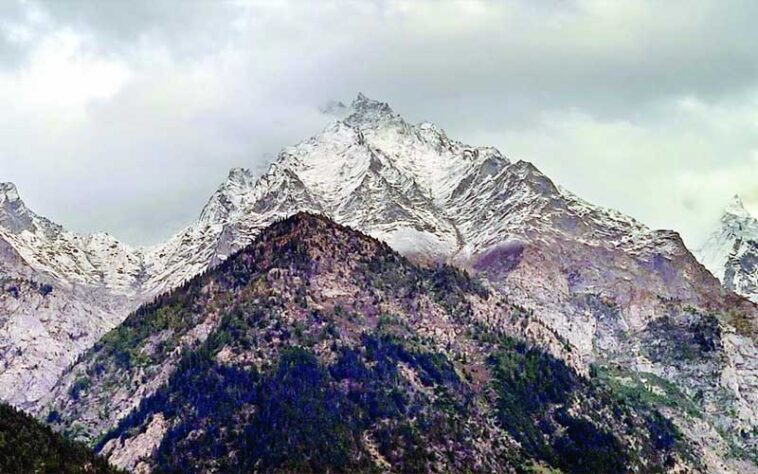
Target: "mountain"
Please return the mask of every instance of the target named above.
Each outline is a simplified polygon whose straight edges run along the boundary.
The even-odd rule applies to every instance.
[[[55,391],[49,389],[81,351],[140,305],[220,264],[255,240],[264,228],[301,210],[322,215],[381,240],[415,262],[433,267],[441,261],[466,270],[485,280],[493,292],[530,312],[541,336],[524,335],[584,375],[594,370],[611,384],[626,390],[653,390],[667,415],[702,450],[712,472],[756,471],[750,457],[758,458],[758,363],[756,306],[724,286],[691,255],[676,232],[650,229],[625,215],[590,204],[557,185],[527,161],[511,161],[494,148],[467,145],[449,138],[444,131],[431,123],[409,124],[387,104],[359,95],[335,122],[316,135],[283,150],[261,176],[236,168],[208,201],[198,220],[164,243],[151,248],[131,249],[106,237],[77,236],[33,215],[18,200],[15,188],[7,193],[0,235],[1,264],[15,280],[31,282],[21,295],[28,325],[70,324],[56,334],[39,331],[36,347],[60,347],[61,357],[38,350],[9,352],[23,343],[26,330],[12,325],[3,360],[7,382],[3,397],[44,415],[43,407],[62,400],[76,381],[69,372]],[[167,380],[173,368],[139,392],[124,388],[113,402],[114,413],[101,416],[97,412],[78,413],[86,421],[83,436],[104,430]],[[68,304],[37,317],[40,283],[53,285],[53,296]],[[71,331],[94,321],[97,326],[84,338],[70,337]],[[191,342],[206,335],[203,328],[185,337]],[[3,303],[16,309],[15,291]],[[560,334],[560,344],[546,334]],[[81,311],[69,313],[77,305],[85,305]],[[6,328],[16,317],[2,323]]]
[[[409,124],[385,104],[360,95],[350,106],[351,113],[302,143],[284,149],[263,175],[255,178],[250,172],[236,168],[213,196],[198,221],[161,248],[161,268],[206,268],[245,246],[264,226],[300,210],[324,214],[344,225],[352,226],[384,241],[403,254],[424,261],[446,261],[488,272],[492,277],[504,277],[530,293],[549,292],[549,298],[564,298],[574,292],[591,291],[614,292],[613,297],[628,298],[629,280],[643,280],[650,295],[636,295],[636,300],[625,303],[656,307],[658,295],[704,305],[720,296],[719,284],[695,261],[674,232],[652,230],[617,212],[590,205],[555,184],[527,161],[511,162],[494,148],[469,146],[453,140],[432,123]],[[536,261],[556,284],[545,285],[527,273]],[[545,253],[546,247],[562,247],[561,261]],[[503,269],[490,268],[489,260],[512,262]]]
[[[26,474],[30,473],[49,474],[83,474],[116,473],[120,471],[108,465],[106,461],[96,456],[86,447],[78,443],[67,440],[30,416],[4,403],[0,403],[0,472],[7,474]]]
[[[54,280],[67,287],[85,286],[100,289],[115,294],[132,295],[140,282],[142,263],[134,251],[108,234],[83,235],[71,232],[29,210],[20,198],[15,186],[10,183],[0,183],[0,236],[7,246],[12,247],[28,268],[23,269],[18,265],[7,269],[20,272],[25,276],[45,280]],[[3,264],[8,265],[8,260],[4,258]]]
[[[707,238],[697,253],[703,263],[715,276],[721,280],[724,286],[757,302],[758,302],[758,220],[746,210],[740,197],[735,195],[722,214],[718,227]]]
[[[256,178],[245,170],[233,170],[227,182],[212,197],[201,220],[172,239],[164,261],[171,268],[212,266],[245,246],[266,226],[297,211],[318,213],[380,239],[414,261],[430,265],[441,261],[472,271],[488,281],[497,292],[533,312],[539,321],[563,337],[572,349],[571,366],[586,372],[591,364],[610,369],[603,373],[621,381],[638,380],[640,387],[655,383],[677,387],[666,400],[688,399],[696,405],[705,425],[695,426],[682,410],[675,418],[716,459],[757,456],[758,442],[751,430],[758,422],[758,375],[756,307],[727,289],[689,252],[677,232],[651,229],[620,213],[589,204],[554,183],[529,162],[512,162],[494,148],[470,146],[448,138],[444,131],[430,123],[409,124],[387,104],[358,95],[346,114],[315,136],[282,151],[264,174]],[[723,472],[752,468],[724,468]]]
[[[28,409],[33,408],[50,389],[64,368],[72,363],[77,355],[92,345],[102,334],[122,321],[126,314],[141,302],[136,289],[142,276],[141,263],[132,250],[107,234],[82,235],[71,232],[29,210],[20,198],[15,186],[9,183],[0,183],[0,399]]]
[[[188,268],[199,269],[215,264],[246,245],[260,230],[276,220],[301,210],[325,214],[344,224],[356,227],[384,240],[401,252],[429,259],[443,260],[455,253],[462,243],[456,227],[442,208],[447,198],[463,180],[482,169],[491,173],[509,163],[493,148],[471,147],[448,139],[441,130],[431,124],[409,125],[385,104],[360,96],[352,104],[346,119],[336,121],[319,134],[297,145],[285,148],[262,176],[255,178],[248,170],[234,169],[203,210],[200,219],[161,247],[156,267],[172,269]],[[171,270],[173,282],[178,279],[176,271]],[[192,271],[178,273],[184,278]]]
[[[299,210],[323,213],[386,240],[402,253],[430,261],[448,260],[463,243],[458,227],[441,208],[457,187],[474,186],[509,163],[495,148],[471,147],[449,139],[434,124],[409,125],[387,105],[359,95],[340,119],[318,135],[284,150],[263,176],[256,177],[244,169],[234,169],[205,206],[198,220],[164,243],[148,248],[134,249],[105,234],[82,235],[71,232],[30,211],[21,200],[14,185],[7,183],[0,185],[0,256],[0,268],[7,277],[53,285],[58,303],[40,302],[33,291],[20,301],[6,298],[3,314],[10,315],[0,327],[2,399],[35,411],[59,374],[79,353],[143,302],[222,262],[227,256],[248,244],[262,228]],[[27,337],[27,327],[39,328],[34,339]],[[79,327],[90,328],[82,335]]]
[[[236,168],[213,196],[198,221],[167,242],[154,260],[164,288],[169,288],[204,268],[214,265],[246,245],[266,225],[300,210],[324,214],[344,225],[352,226],[384,241],[403,254],[419,261],[445,261],[483,273],[526,305],[558,306],[551,316],[585,355],[592,356],[592,324],[570,329],[575,317],[562,309],[579,294],[594,293],[618,302],[640,326],[665,307],[664,301],[671,299],[701,307],[722,306],[723,295],[719,283],[696,261],[675,232],[652,230],[617,212],[590,205],[555,184],[531,164],[523,161],[512,163],[494,148],[469,146],[448,138],[443,131],[431,123],[409,124],[385,104],[360,95],[352,102],[348,114],[315,136],[282,151],[264,175],[255,178],[250,172]]]
[[[462,272],[446,265],[418,267],[376,239],[318,216],[300,213],[262,230],[253,243],[208,272],[135,312],[88,351],[62,380],[47,419],[70,435],[91,441],[113,463],[136,472],[547,472],[551,467],[566,472],[662,472],[669,469],[701,469],[695,448],[656,407],[607,386],[603,378],[582,376],[556,357],[513,337],[540,333],[544,344],[556,343],[556,353],[566,355],[565,343],[523,310]]]

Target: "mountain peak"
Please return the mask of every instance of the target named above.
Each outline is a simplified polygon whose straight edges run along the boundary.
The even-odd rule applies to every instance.
[[[231,214],[239,210],[244,206],[244,202],[255,182],[255,177],[249,169],[239,167],[231,168],[225,182],[221,184],[203,209],[199,219],[202,222],[213,223],[218,223],[224,220]]]
[[[724,208],[719,224],[706,239],[698,251],[699,259],[712,274],[721,280],[724,286],[741,294],[758,303],[758,274],[754,272],[755,264],[758,259],[758,220],[746,209],[740,196],[735,194]]]
[[[333,238],[339,234],[346,233],[373,241],[369,236],[358,230],[340,224],[325,215],[308,211],[299,211],[283,219],[276,221],[268,227],[262,235],[262,240],[266,240],[269,236],[280,241],[295,240],[308,245],[310,240],[318,239],[324,235],[324,231]],[[330,245],[324,241],[323,245]],[[334,244],[334,239],[330,241]]]
[[[0,203],[19,201],[20,200],[16,186],[11,182],[2,182],[0,185]]]
[[[20,198],[16,186],[12,183],[8,182],[0,183],[0,227],[5,228],[13,233],[17,233],[30,228],[32,224],[32,214]]]
[[[744,204],[741,198],[737,193],[731,199],[725,208],[723,213],[725,217],[728,216],[733,216],[741,218],[747,218],[752,217],[750,213],[745,209]]]
[[[387,103],[371,99],[366,96],[362,93],[358,93],[357,97],[353,101],[350,106],[350,111],[348,116],[344,121],[350,125],[357,126],[369,126],[384,122],[397,116]]]

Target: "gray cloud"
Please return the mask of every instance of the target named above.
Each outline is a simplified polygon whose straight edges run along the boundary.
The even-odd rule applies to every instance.
[[[758,13],[757,3],[736,1],[640,2],[548,1],[511,2],[287,2],[26,2],[0,8],[0,107],[0,178],[16,181],[31,207],[76,230],[107,230],[133,243],[157,242],[190,222],[232,165],[261,169],[280,148],[317,132],[327,119],[317,108],[331,99],[350,100],[359,90],[386,101],[411,120],[432,120],[463,141],[496,145],[509,156],[530,160],[559,182],[596,203],[618,208],[654,226],[679,229],[690,242],[697,242],[728,196],[739,191],[754,210],[758,209],[758,58],[751,21]]]

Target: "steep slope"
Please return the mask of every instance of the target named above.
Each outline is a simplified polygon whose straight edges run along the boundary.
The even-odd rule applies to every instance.
[[[78,443],[67,440],[29,416],[6,404],[0,402],[0,472],[7,474],[26,474],[30,473],[49,474],[83,474],[114,473],[119,472],[100,457],[96,457],[88,448]]]
[[[34,409],[42,397],[47,394],[65,367],[71,364],[82,351],[90,347],[100,336],[120,322],[140,301],[135,289],[141,276],[141,263],[131,250],[106,234],[85,236],[70,232],[29,210],[20,198],[14,185],[0,182],[0,399],[27,409]]]
[[[662,472],[668,469],[700,468],[696,452],[669,421],[652,406],[610,391],[600,380],[582,377],[556,358],[508,337],[512,334],[531,334],[565,352],[565,345],[529,315],[452,267],[418,268],[377,240],[318,216],[299,214],[264,229],[252,244],[210,271],[137,311],[86,354],[57,387],[58,401],[48,416],[71,435],[93,440],[111,461],[127,468],[158,472],[327,472],[383,471],[400,472],[541,472],[549,466],[568,472]]]
[[[703,244],[697,253],[701,261],[715,276],[721,280],[724,286],[757,302],[758,302],[758,220],[747,211],[739,196],[735,195],[724,211],[720,220],[719,225]]]
[[[41,284],[34,281],[4,277],[0,277],[0,400],[5,400],[23,408],[32,408],[48,394],[64,369],[73,363],[77,355],[87,349],[103,334],[122,320],[120,316],[124,311],[120,305],[110,306],[92,299],[85,289],[72,291],[49,284]]]

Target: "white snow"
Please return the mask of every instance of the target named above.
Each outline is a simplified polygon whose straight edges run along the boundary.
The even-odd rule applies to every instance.
[[[742,262],[758,262],[758,220],[746,210],[740,197],[736,194],[726,206],[718,223],[714,230],[706,239],[696,253],[702,264],[725,285],[746,296],[754,301],[758,302],[758,268]]]

